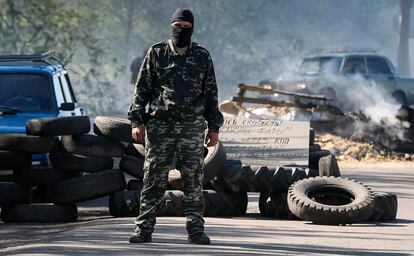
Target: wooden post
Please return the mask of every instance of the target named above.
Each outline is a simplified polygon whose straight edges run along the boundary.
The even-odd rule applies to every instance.
[[[244,99],[244,95],[246,91],[246,90],[243,86],[243,84],[239,84],[239,89],[238,96],[239,100],[235,103],[239,106],[242,107],[243,99]]]

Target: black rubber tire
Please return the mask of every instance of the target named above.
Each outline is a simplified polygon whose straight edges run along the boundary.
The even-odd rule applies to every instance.
[[[312,169],[318,169],[319,167],[319,160],[323,157],[325,157],[331,155],[330,151],[326,150],[321,150],[319,151],[310,152],[309,155],[309,168]]]
[[[282,167],[278,167],[280,168],[276,168],[274,173],[272,181],[273,189],[272,193],[282,193],[288,190],[291,184],[293,184],[293,181],[292,183],[290,177],[291,175],[289,169]]]
[[[0,173],[0,182],[14,182],[13,177],[13,175],[9,175]],[[11,172],[13,172],[12,170]]]
[[[298,220],[299,218],[293,214],[290,210],[288,206],[287,197],[287,193],[283,193],[281,194],[271,194],[271,199],[272,209],[274,216],[275,217],[279,219],[290,220]]]
[[[90,118],[87,116],[67,116],[65,117],[45,118],[28,120],[26,124],[26,133],[31,135],[35,135],[45,137],[57,136],[66,135],[76,135],[88,133],[90,130]]]
[[[130,175],[134,177],[142,180],[144,175],[144,169],[143,171],[144,163],[144,159],[142,158],[137,158],[132,156],[124,155],[121,159],[119,166],[121,170]]]
[[[319,171],[318,169],[306,169],[307,171],[307,176],[305,177],[309,178],[312,177],[316,177],[320,176]]]
[[[139,158],[145,158],[145,146],[141,144],[139,144],[129,143],[126,148],[125,150],[125,154],[131,156],[133,156]]]
[[[314,145],[310,145],[309,148],[309,152],[313,152],[322,150],[321,149],[321,146],[318,144],[312,144]]]
[[[134,179],[132,179],[128,181],[127,186],[127,190],[130,191],[141,191],[143,187],[143,182],[140,180]]]
[[[50,203],[52,200],[52,188],[53,184],[49,184],[45,185],[37,185],[33,187],[32,188],[32,198],[31,203]]]
[[[270,203],[270,192],[260,192],[259,199],[259,204],[258,202],[259,210],[260,214],[265,217],[270,217],[270,211],[269,213]]]
[[[320,158],[318,165],[319,169],[319,176],[326,176],[341,177],[341,175],[339,167],[335,157],[336,156],[330,155],[325,157]]]
[[[204,176],[204,184],[207,183],[215,177],[216,177],[217,173],[222,169],[226,161],[226,155],[224,147],[222,143],[218,142],[215,146],[207,148],[207,154],[204,159],[204,166],[203,170]]]
[[[245,214],[247,209],[247,193],[242,192],[242,193],[233,192],[222,194],[212,190],[204,190],[203,192],[205,209],[204,212],[204,216],[208,217],[223,216],[241,216]],[[184,197],[184,192],[177,190],[167,190],[164,196],[162,205],[158,213],[159,216],[184,216],[184,205],[183,201]]]
[[[309,146],[312,146],[314,144],[315,140],[315,132],[313,128],[310,128],[309,144]]]
[[[311,221],[318,224],[335,225],[356,223],[365,221],[373,214],[373,195],[370,189],[358,182],[347,179],[332,177],[316,177],[302,180],[295,183],[289,188],[288,197],[288,205],[291,212],[301,219]]]
[[[8,150],[12,151],[32,153],[46,153],[55,152],[59,147],[60,143],[57,137],[43,137],[30,135],[18,134],[0,134],[0,149]]]
[[[124,190],[126,187],[125,178],[123,174],[120,170],[106,170],[104,171],[98,172],[65,180],[57,183],[52,188],[52,202],[58,204],[67,204],[84,201],[101,197],[112,193],[118,191]]]
[[[289,209],[287,201],[287,193],[278,194],[274,193],[265,192],[261,192],[259,199],[259,209],[262,216],[280,219],[289,220],[294,220],[298,219]]]
[[[220,141],[219,143],[212,147],[205,148],[205,155],[203,171],[204,177],[203,181],[203,185],[207,185],[211,183],[210,182],[219,172],[224,166],[226,162],[226,154],[224,150],[224,147]],[[175,175],[170,177],[169,178],[169,185],[172,190],[181,190],[181,175]]]
[[[122,157],[124,153],[125,149],[122,143],[109,140],[103,137],[90,134],[82,134],[84,135],[70,136],[62,136],[60,141],[64,149],[68,152],[73,154],[77,154],[87,156],[91,156],[104,158],[117,157]]]
[[[397,212],[398,208],[398,204],[397,195],[391,193],[379,192],[373,192],[374,200],[374,209],[372,214],[368,221],[373,222],[383,222],[392,221],[396,219]]]
[[[212,190],[205,190],[203,191],[205,210],[203,215],[207,217],[226,216],[236,216],[243,215],[237,213],[244,211],[236,208],[240,208],[240,200],[234,196],[234,193],[232,193],[226,197],[223,197],[221,193],[217,193],[216,191]],[[230,206],[228,199],[232,200]]]
[[[28,186],[11,182],[0,182],[0,206],[6,206],[29,203],[31,199],[31,188]]]
[[[111,158],[103,158],[88,156],[77,155],[63,152],[57,152],[55,153],[49,154],[50,161],[53,168],[60,169],[68,171],[76,171],[95,172],[105,170],[112,169],[115,161]]]
[[[112,117],[100,116],[96,116],[94,123],[94,134],[101,136],[106,137],[113,140],[127,142],[132,143],[133,141],[131,133],[132,129],[131,125],[129,120],[127,119]]]
[[[28,185],[43,185],[52,184],[72,177],[77,176],[78,173],[74,172],[72,173],[57,169],[49,168],[32,168],[30,169],[18,169],[14,170],[13,174],[13,178],[15,182],[22,183]]]
[[[0,170],[18,169],[23,168],[23,169],[30,168],[32,164],[32,161],[31,154],[25,153],[14,152],[10,151],[0,150]]]
[[[211,189],[218,191],[218,192],[241,191],[239,183],[233,182],[234,181],[234,177],[241,171],[242,167],[243,166],[241,161],[239,160],[226,160],[225,164],[222,169],[218,173],[216,178],[215,178],[205,185],[210,186],[213,188]]]
[[[217,216],[242,216],[246,214],[248,202],[248,197],[247,192],[236,192],[218,193],[214,191],[210,190],[210,194],[211,193],[214,192],[222,197],[225,203],[223,208],[222,208]],[[206,217],[207,215],[208,217],[208,211],[207,213]],[[209,198],[208,196],[207,199]],[[206,199],[205,202],[206,204]]]
[[[166,190],[161,204],[160,208],[158,209],[157,216],[184,216],[184,207],[183,202],[184,194],[182,191],[178,190]]]
[[[288,191],[289,186],[298,180],[306,178],[309,172],[307,169],[295,167],[284,167],[268,168],[264,166],[243,166],[237,163],[231,164],[230,161],[226,161],[226,165],[220,172],[217,178],[212,181],[212,186],[215,190],[220,191],[249,192],[261,192],[284,193]]]
[[[73,222],[77,220],[78,215],[77,208],[76,204],[65,205],[43,204],[22,204],[14,206],[3,207],[1,213],[1,220],[4,222],[12,222],[16,223],[29,222],[49,223],[54,222]]]
[[[130,191],[119,191],[115,192],[110,195],[108,203],[110,215],[117,217],[136,217],[139,215],[140,205],[140,195],[141,191],[128,190]]]
[[[306,178],[306,173],[304,169],[298,168],[279,167],[274,170],[274,173],[272,177],[271,176],[271,181],[272,187],[270,192],[279,194],[282,193],[287,193],[288,190],[291,185],[297,181],[301,180],[305,178]]]
[[[169,189],[174,190],[182,190],[181,177],[181,172],[175,169],[174,170],[170,170],[168,176],[168,183]]]

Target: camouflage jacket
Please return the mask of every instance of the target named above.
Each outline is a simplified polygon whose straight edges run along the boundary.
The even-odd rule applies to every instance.
[[[209,130],[218,132],[223,122],[223,116],[218,108],[218,94],[213,65],[212,60],[208,51],[196,43],[192,42],[184,55],[179,55],[175,50],[171,40],[167,40],[156,44],[151,47],[145,57],[138,75],[134,93],[133,101],[129,108],[128,117],[131,121],[132,127],[135,127],[141,124],[145,124],[147,118],[155,118],[165,120],[191,120],[195,118],[204,117],[208,124]],[[148,112],[145,111],[147,104],[149,104]]]

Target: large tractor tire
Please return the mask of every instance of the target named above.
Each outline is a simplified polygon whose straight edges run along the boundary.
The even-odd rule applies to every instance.
[[[295,183],[289,188],[288,197],[288,205],[291,212],[301,219],[311,221],[318,224],[324,224],[333,225],[357,223],[367,220],[373,214],[373,195],[370,189],[358,182],[352,180],[333,177],[316,177],[302,180]]]

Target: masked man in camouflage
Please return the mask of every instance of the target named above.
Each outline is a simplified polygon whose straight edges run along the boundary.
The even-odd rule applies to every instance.
[[[172,17],[171,24],[172,33],[170,39],[156,44],[151,47],[146,55],[138,75],[133,101],[130,106],[128,115],[132,125],[132,138],[138,142],[145,143],[144,186],[141,193],[140,208],[140,213],[135,222],[136,226],[135,233],[128,239],[132,243],[140,243],[151,242],[151,236],[156,220],[156,213],[160,206],[167,185],[168,175],[175,154],[177,158],[176,167],[181,173],[183,183],[184,201],[184,211],[189,242],[200,244],[210,244],[210,239],[204,232],[204,203],[202,191],[204,156],[203,158],[204,141],[208,146],[215,145],[218,141],[218,133],[223,121],[223,117],[218,108],[217,88],[212,60],[208,51],[196,43],[190,41],[194,25],[194,19],[190,10],[184,9],[177,9]],[[208,125],[208,132],[205,139],[206,120]],[[149,104],[147,113],[145,107]]]

